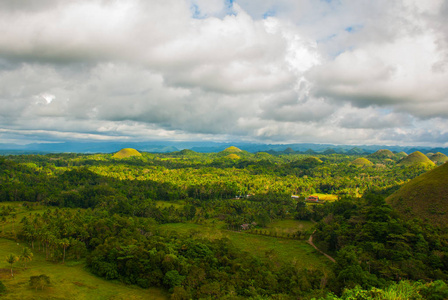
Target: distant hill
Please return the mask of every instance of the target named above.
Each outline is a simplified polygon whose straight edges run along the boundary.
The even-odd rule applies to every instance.
[[[286,154],[292,154],[296,152],[290,147],[289,147],[287,148],[282,152]]]
[[[337,153],[352,154],[367,154],[372,153],[380,149],[387,149],[397,152],[403,151],[410,153],[417,151],[424,153],[430,152],[435,153],[440,152],[448,155],[448,148],[409,147],[397,146],[373,145],[343,145],[302,143],[290,144],[264,144],[240,142],[236,141],[220,142],[198,141],[180,141],[150,140],[152,141],[136,142],[127,141],[123,142],[90,141],[86,142],[74,141],[70,141],[33,143],[24,145],[5,143],[0,142],[0,151],[7,151],[6,154],[20,154],[19,150],[23,153],[96,153],[114,153],[123,148],[132,148],[151,153],[160,153],[173,152],[185,149],[190,149],[199,153],[217,153],[232,145],[244,151],[254,153],[263,151],[273,154],[281,154],[286,148],[290,148],[297,153],[303,153],[309,149],[308,154],[321,153],[329,149],[334,149]],[[0,155],[4,154],[0,152]]]
[[[405,157],[398,162],[398,165],[405,166],[418,165],[416,164],[423,165],[434,166],[435,164],[425,155],[419,151],[416,151]]]
[[[430,160],[436,164],[442,164],[448,161],[448,156],[442,153],[438,152],[430,156],[428,156]]]
[[[223,152],[234,153],[242,152],[242,150],[234,146],[231,146],[229,147],[224,150],[223,151]]]
[[[358,158],[351,162],[352,165],[353,163],[353,165],[362,167],[363,166],[370,166],[374,164],[369,160],[366,158],[360,157],[362,158]]]
[[[132,148],[126,148],[122,149],[118,152],[113,155],[114,158],[120,158],[118,159],[131,157],[134,156],[142,156],[142,154],[136,150]]]
[[[304,169],[308,169],[313,168],[323,163],[324,162],[320,159],[316,157],[311,156],[301,160],[295,161],[290,163],[290,166],[294,168],[294,167]]]
[[[323,154],[328,155],[337,153],[337,151],[335,149],[329,148],[327,149],[323,152]]]
[[[418,217],[424,219],[428,219],[431,224],[443,227],[448,227],[448,163],[443,165],[425,173],[403,185],[400,189],[386,199],[389,204],[398,211],[401,216],[407,219]]]
[[[188,149],[183,149],[183,150],[171,153],[173,154],[171,155],[182,156],[193,156],[198,155],[198,153],[192,150]]]
[[[395,156],[395,154],[391,151],[387,149],[380,149],[373,153],[368,156],[370,158],[383,159],[390,158],[388,159],[396,157]]]
[[[365,152],[364,150],[357,147],[355,147],[351,149],[346,153],[351,155],[360,154],[364,154]]]
[[[395,156],[399,158],[403,158],[409,155],[405,152],[403,151],[400,152],[395,154]]]

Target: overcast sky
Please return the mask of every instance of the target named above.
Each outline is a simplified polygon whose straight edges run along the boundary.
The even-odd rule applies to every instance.
[[[20,0],[0,0],[0,143],[23,143],[74,140],[110,140],[128,141],[173,140],[248,141],[266,143],[294,143],[375,144],[429,146],[448,146],[448,1],[440,0],[233,0]]]

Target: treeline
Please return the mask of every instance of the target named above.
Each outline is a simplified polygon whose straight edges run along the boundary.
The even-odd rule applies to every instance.
[[[143,287],[164,287],[172,293],[172,299],[224,298],[231,295],[235,299],[262,296],[283,299],[292,299],[308,295],[323,294],[329,275],[317,269],[302,269],[292,264],[279,266],[267,261],[263,261],[246,252],[242,252],[236,248],[226,239],[209,240],[171,232],[159,231],[154,220],[150,218],[135,218],[113,214],[103,209],[76,211],[72,209],[57,209],[52,211],[48,210],[43,214],[26,217],[22,220],[23,226],[19,236],[30,244],[33,249],[45,252],[47,259],[60,261],[66,258],[77,259],[86,256],[89,269],[94,273],[107,279],[116,279]]]

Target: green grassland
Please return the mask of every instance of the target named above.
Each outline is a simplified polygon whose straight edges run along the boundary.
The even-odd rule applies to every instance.
[[[11,277],[9,265],[5,260],[6,255],[13,253],[17,255],[20,253],[25,245],[6,239],[0,238],[0,279],[7,288],[7,293],[1,296],[2,299],[118,299],[167,299],[167,297],[161,290],[153,288],[147,289],[143,289],[135,286],[127,285],[117,281],[108,281],[95,276],[88,272],[84,267],[84,262],[80,261],[69,261],[65,264],[49,262],[45,260],[45,256],[36,250],[33,251],[34,254],[33,259],[28,265],[26,270],[20,261],[13,265],[14,274],[14,278]],[[30,276],[40,275],[44,274],[50,277],[51,284],[42,290],[29,287],[29,282]]]
[[[156,206],[159,208],[164,208],[172,206],[176,209],[181,209],[185,206],[185,202],[183,201],[178,201],[174,202],[170,201],[171,202],[165,201],[156,201]]]
[[[274,261],[279,264],[284,264],[293,263],[302,268],[316,268],[327,269],[329,265],[326,258],[312,248],[305,240],[289,239],[277,237],[254,234],[247,232],[243,232],[231,231],[222,229],[222,225],[218,222],[213,225],[202,225],[190,223],[178,223],[164,224],[159,227],[163,230],[175,232],[201,238],[213,239],[228,238],[240,251],[245,251],[254,255],[261,259],[269,259]],[[300,229],[305,231],[309,230],[313,227],[313,223],[309,221],[281,220],[270,224],[265,231],[284,233],[288,231],[294,232]]]

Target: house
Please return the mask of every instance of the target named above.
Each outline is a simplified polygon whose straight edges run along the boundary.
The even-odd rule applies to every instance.
[[[317,196],[310,196],[305,199],[307,202],[317,202],[315,203],[319,202],[319,197]]]
[[[242,224],[241,227],[242,230],[246,230],[250,229],[250,224]]]
[[[299,196],[297,195],[292,195],[291,198],[294,199],[299,199]]]

